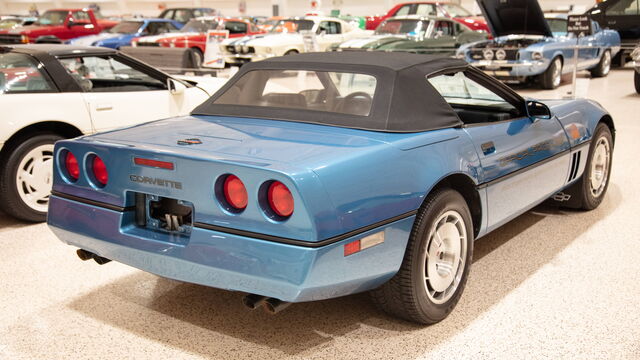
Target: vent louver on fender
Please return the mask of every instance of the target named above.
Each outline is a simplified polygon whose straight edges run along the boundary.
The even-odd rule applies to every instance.
[[[577,152],[575,152],[572,156],[572,162],[568,180],[567,179],[567,183],[573,181],[576,177],[577,176],[580,165],[581,150]]]

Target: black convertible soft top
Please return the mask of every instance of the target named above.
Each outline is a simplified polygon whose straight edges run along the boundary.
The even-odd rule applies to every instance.
[[[359,129],[390,132],[418,132],[460,126],[462,122],[440,93],[431,86],[426,77],[443,71],[456,69],[465,70],[469,65],[463,60],[430,55],[395,52],[349,52],[331,52],[291,55],[247,64],[216,93],[208,100],[193,110],[191,115],[206,115],[260,118],[313,123]],[[376,90],[370,114],[366,116],[298,109],[257,106],[246,106],[215,103],[219,98],[247,73],[256,70],[300,70],[359,73],[375,76],[377,83]]]

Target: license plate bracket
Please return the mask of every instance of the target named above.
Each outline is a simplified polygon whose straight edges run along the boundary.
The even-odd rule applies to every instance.
[[[136,193],[136,224],[141,227],[181,235],[189,235],[193,224],[193,204],[189,202],[177,199],[147,194]]]

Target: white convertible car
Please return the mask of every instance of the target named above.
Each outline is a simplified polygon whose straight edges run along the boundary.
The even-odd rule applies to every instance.
[[[137,124],[163,118],[188,114],[193,108],[209,98],[226,80],[213,78],[200,82],[177,79],[123,54],[113,49],[64,45],[41,45],[0,46],[0,107],[2,115],[2,124],[0,131],[0,208],[8,214],[27,221],[45,221],[51,185],[53,144],[58,140]]]
[[[233,39],[227,39],[220,44],[220,49],[225,58],[225,62],[234,65],[239,65],[252,61],[262,60],[270,57],[301,53],[308,51],[326,51],[333,45],[368,34],[373,32],[361,29],[337,18],[318,16],[309,16],[305,17],[284,19],[273,26],[269,33]]]

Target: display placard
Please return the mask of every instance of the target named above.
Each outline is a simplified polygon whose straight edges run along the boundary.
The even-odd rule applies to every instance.
[[[592,34],[592,25],[590,17],[587,15],[568,15],[568,21],[567,32],[575,35],[578,37],[583,36],[587,36]]]
[[[203,67],[220,68],[224,68],[225,64],[225,60],[223,55],[220,49],[220,43],[229,37],[229,30],[209,30],[207,33],[207,42],[204,57]]]

